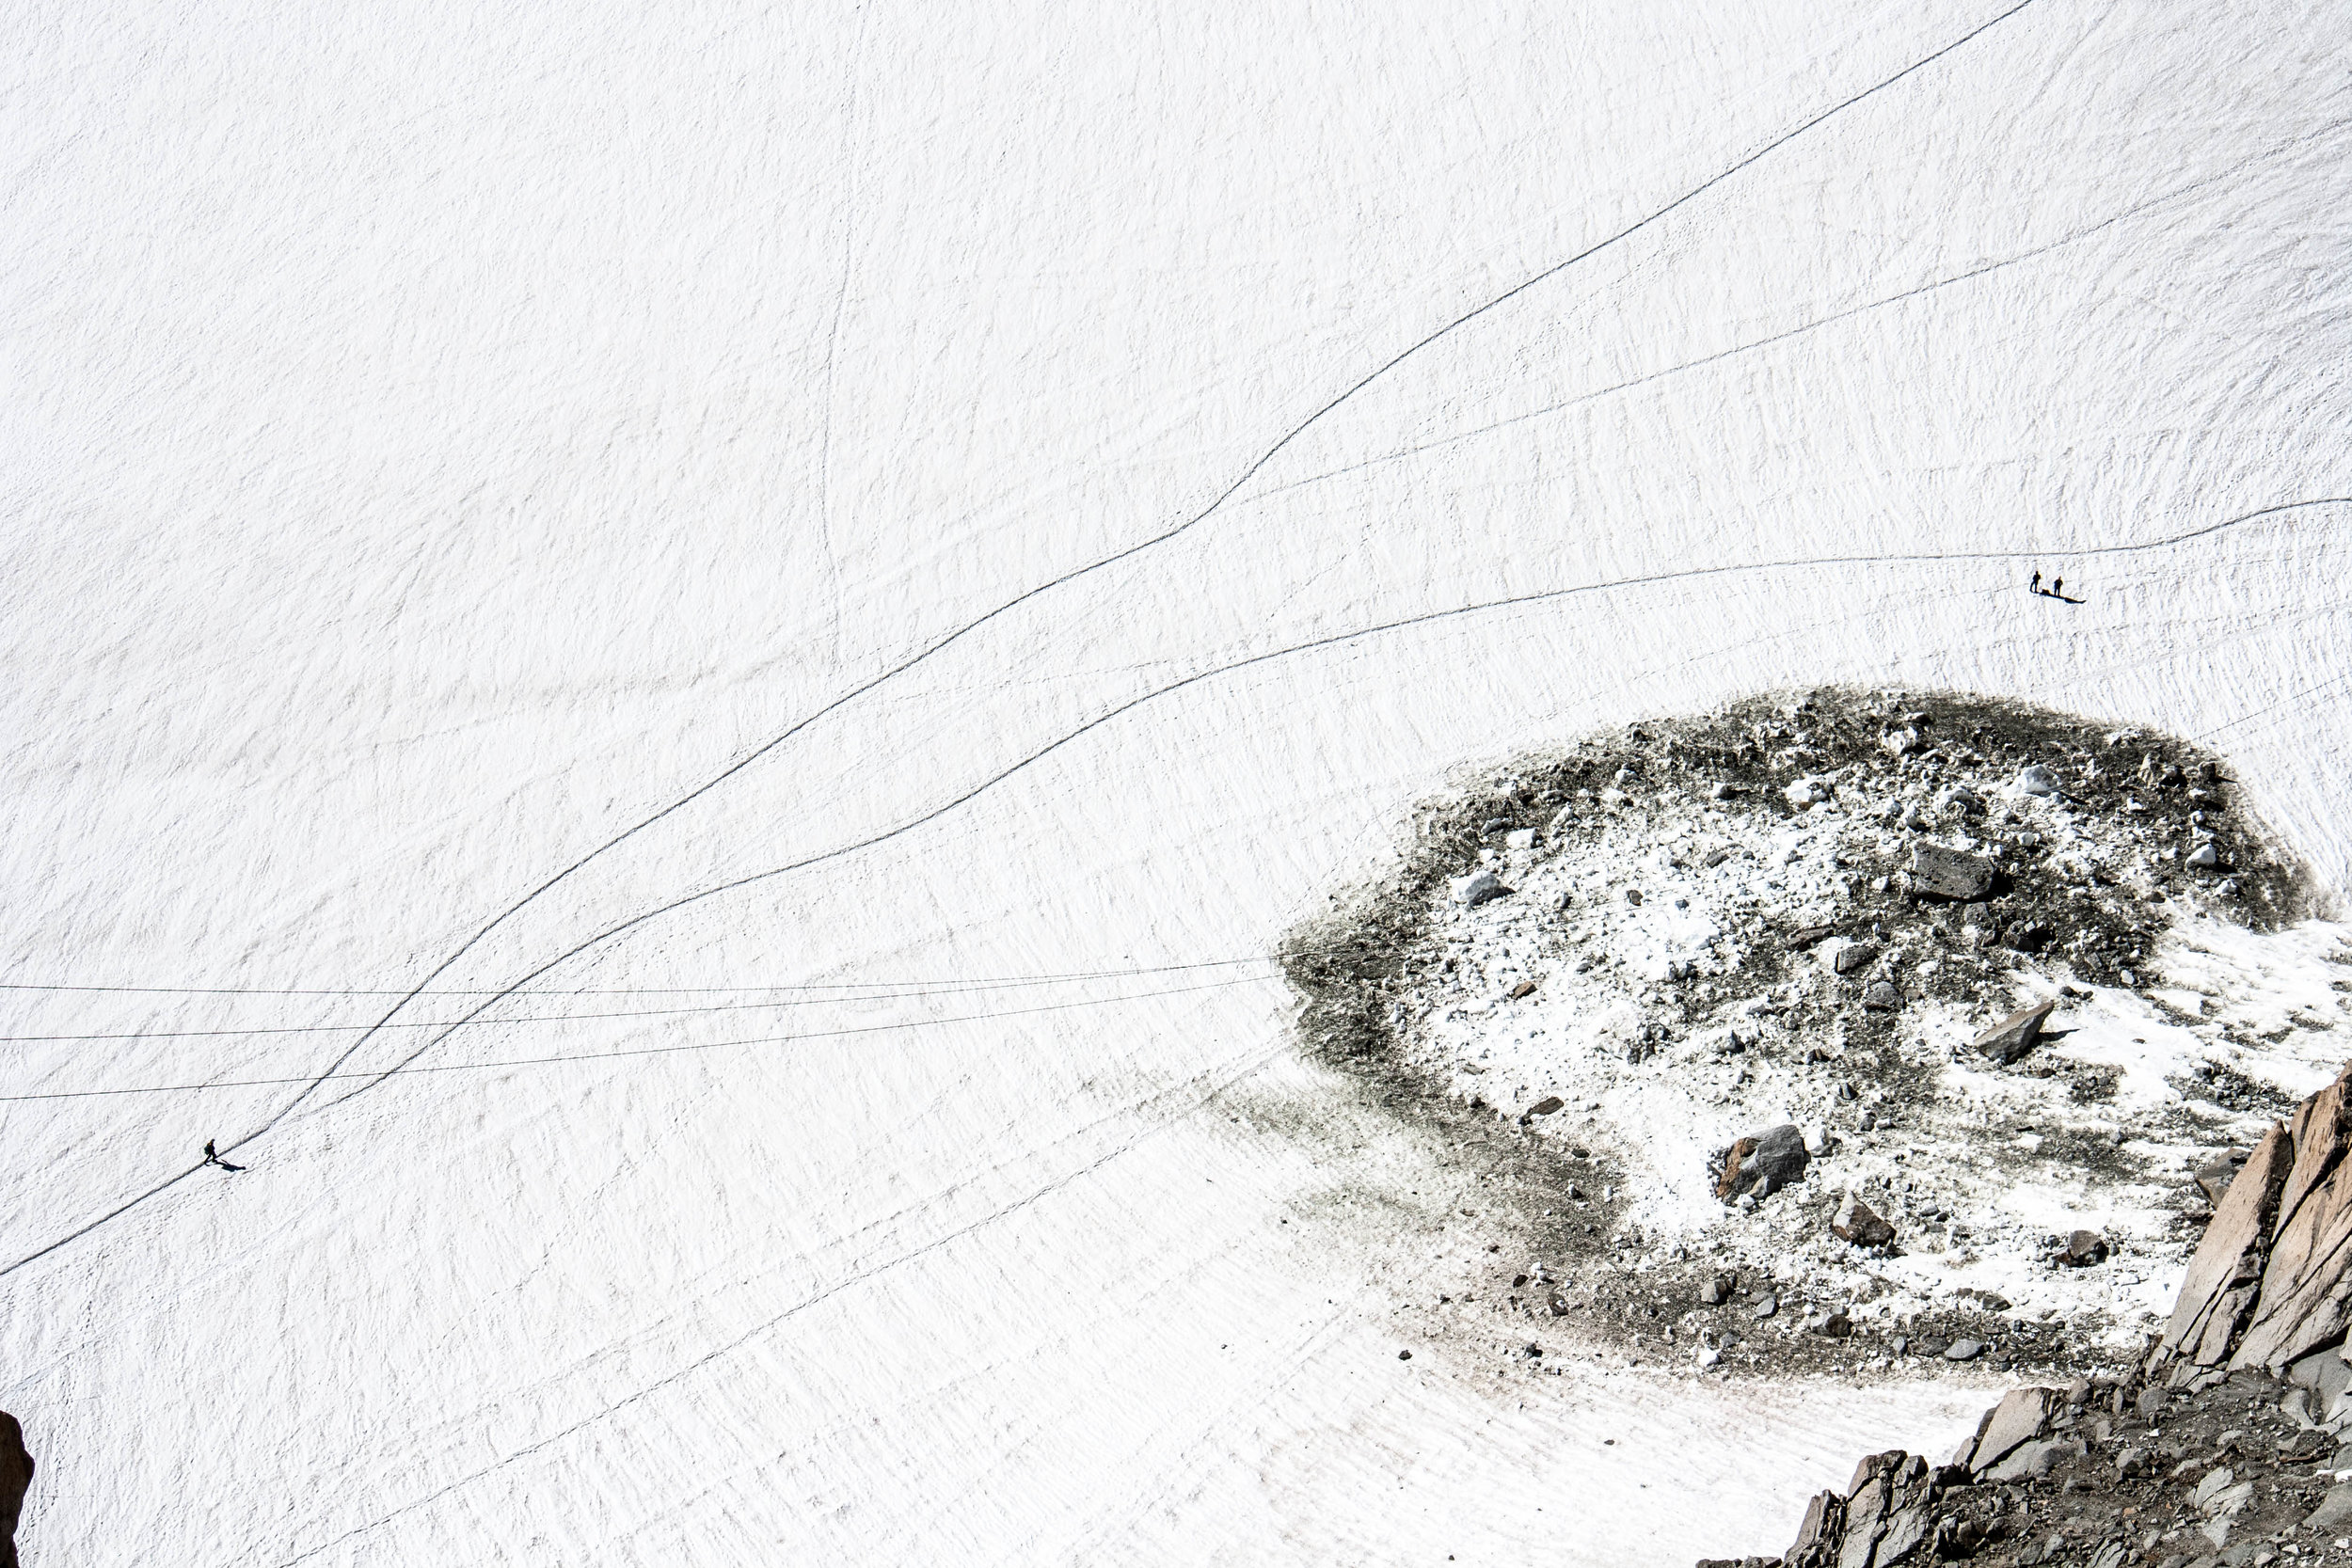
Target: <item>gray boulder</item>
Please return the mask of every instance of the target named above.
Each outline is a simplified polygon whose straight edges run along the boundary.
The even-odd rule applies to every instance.
[[[1984,1030],[1972,1042],[1971,1049],[2003,1065],[2012,1062],[2031,1050],[2041,1037],[2042,1027],[2055,1008],[2055,1001],[2048,1001],[2017,1010]]]
[[[1475,908],[1488,901],[1507,895],[1510,891],[1491,871],[1483,869],[1465,877],[1454,879],[1451,883],[1452,895],[1455,902],[1469,908]]]
[[[1992,890],[1996,867],[1993,862],[1984,857],[1937,845],[1915,845],[1911,868],[1914,886],[1922,894],[1963,904],[1979,901]]]
[[[1759,1198],[1803,1179],[1809,1161],[1802,1130],[1793,1124],[1784,1124],[1753,1137],[1740,1139],[1727,1154],[1717,1185],[1717,1196],[1727,1202],[1748,1194]]]

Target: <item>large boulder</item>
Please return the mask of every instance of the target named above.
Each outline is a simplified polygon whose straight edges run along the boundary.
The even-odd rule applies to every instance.
[[[1994,862],[1984,857],[1940,846],[1922,844],[1914,847],[1911,872],[1913,886],[1920,894],[1963,904],[1980,901],[1992,891],[1997,867]]]
[[[1726,1155],[1716,1187],[1718,1197],[1728,1202],[1749,1193],[1759,1198],[1803,1179],[1809,1161],[1803,1131],[1793,1124],[1784,1124],[1757,1135],[1740,1139]]]
[[[2005,1066],[2025,1054],[2041,1039],[2043,1025],[2057,1005],[2053,999],[2013,1012],[1982,1031],[1972,1042],[1971,1050]]]

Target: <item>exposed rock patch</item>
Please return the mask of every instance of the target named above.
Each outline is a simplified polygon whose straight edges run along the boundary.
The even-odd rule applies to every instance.
[[[17,1568],[18,1555],[14,1536],[36,1465],[24,1443],[21,1425],[14,1416],[0,1411],[0,1568]]]
[[[2159,1564],[2167,1568],[2266,1568],[2267,1564],[2352,1561],[2352,1364],[2345,1361],[2345,1298],[2352,1293],[2352,1180],[2345,1180],[2350,1069],[2239,1162],[2187,1274],[2171,1321],[2140,1365],[2122,1377],[2077,1378],[2069,1388],[2014,1388],[1981,1418],[1975,1435],[1943,1466],[1900,1451],[1867,1457],[1845,1492],[1822,1492],[1808,1506],[1793,1545],[1780,1558],[1737,1560],[1745,1568],[1886,1568],[1941,1559],[2009,1563]],[[2084,1232],[2069,1239],[2069,1253],[2094,1250],[2102,1239]]]
[[[1529,1162],[1558,1161],[1518,1242],[1559,1274],[1556,1295],[1579,1330],[1722,1371],[1819,1367],[1882,1375],[1968,1344],[1991,1367],[2098,1367],[2134,1356],[2164,1308],[2211,1197],[2194,1173],[2243,1147],[2344,1054],[2322,1032],[2341,1022],[2339,938],[2311,927],[2289,933],[2294,987],[2256,940],[2307,912],[2298,876],[2244,815],[2218,763],[2178,742],[1978,699],[1822,691],[1631,730],[1524,761],[1422,808],[1399,874],[1295,932],[1282,950],[1309,1037],[1328,1057],[1391,1084],[1399,1109],[1438,1120],[1483,1116],[1521,1130]],[[1836,1227],[1849,1196],[1894,1233],[1858,1245]],[[1853,1342],[1834,1345],[1798,1325],[1844,1313]],[[2186,852],[2210,841],[2225,878],[2196,870]],[[2070,1250],[2074,1231],[2096,1232],[2106,1252]],[[2260,982],[2296,999],[2245,1004]]]

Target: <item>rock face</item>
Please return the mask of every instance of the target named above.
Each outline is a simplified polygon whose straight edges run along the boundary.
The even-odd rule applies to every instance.
[[[1933,1473],[1924,1459],[1899,1449],[1865,1457],[1844,1497],[1825,1490],[1812,1500],[1797,1540],[1781,1560],[1789,1568],[1874,1568],[1934,1555],[1918,1551],[1931,1540],[1934,1523],[1931,1505]]]
[[[1972,1050],[2005,1066],[2025,1054],[2040,1040],[2042,1026],[2054,1009],[2057,1003],[2051,1001],[2026,1007],[2009,1015],[1980,1033],[1972,1043]]]
[[[2259,1563],[2280,1560],[2254,1537],[2283,1543],[2296,1527],[2330,1535],[2352,1528],[2352,1481],[2322,1489],[2344,1460],[2312,1470],[2352,1429],[2352,1368],[2344,1354],[2352,1305],[2352,1068],[2303,1103],[2288,1126],[2274,1126],[2236,1169],[2192,1260],[2169,1327],[2137,1371],[2094,1386],[2086,1377],[2065,1391],[2029,1386],[2008,1392],[1945,1467],[1899,1451],[1867,1457],[1847,1492],[1815,1496],[1782,1568],[1874,1568],[1972,1557],[1999,1542],[2002,1563],[2085,1562],[2100,1568],[2157,1561],[2160,1545],[2178,1545],[2169,1563]],[[2077,1230],[2053,1260],[2086,1267],[2106,1256],[2104,1237]],[[1981,1352],[1975,1341],[1957,1341],[1944,1354],[1958,1360]],[[1849,1196],[1836,1228],[1844,1235],[1862,1207]],[[2103,1498],[2104,1522],[2090,1525],[2085,1498]],[[2032,1498],[2064,1505],[2034,1516]]]
[[[2299,1106],[2289,1127],[2272,1127],[2231,1182],[2190,1264],[2173,1315],[2155,1354],[2172,1363],[2174,1384],[2185,1383],[2199,1368],[2262,1368],[2277,1370],[2343,1338],[2352,1316],[2352,1069]]]
[[[13,1536],[36,1465],[24,1444],[21,1425],[13,1416],[0,1411],[0,1568],[17,1568],[18,1557]]]

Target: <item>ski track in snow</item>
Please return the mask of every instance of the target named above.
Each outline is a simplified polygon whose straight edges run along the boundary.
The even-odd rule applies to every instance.
[[[1172,53],[1155,26],[1040,59],[1016,26],[844,11],[789,48],[747,16],[684,39],[618,15],[446,32],[435,17],[325,42],[257,12],[144,42],[61,21],[26,29],[26,82],[116,87],[112,119],[21,93],[13,335],[31,373],[0,405],[32,459],[8,494],[10,693],[9,974],[162,979],[423,977],[292,1097],[269,1102],[245,999],[16,992],[0,1032],[136,1035],[108,1062],[21,1039],[13,1087],[61,1093],[160,1082],[175,1035],[217,1042],[200,1096],[11,1104],[19,1148],[58,1151],[12,1170],[7,1396],[42,1461],[21,1539],[85,1561],[1059,1560],[1419,1561],[1541,1548],[1572,1562],[1670,1561],[1772,1537],[1861,1450],[1940,1443],[1984,1401],[1974,1386],[1712,1388],[1599,1367],[1508,1395],[1429,1356],[1400,1372],[1386,1310],[1430,1241],[1394,1212],[1423,1155],[1371,1128],[1339,1168],[1313,1152],[1333,1087],[1291,1059],[1268,983],[954,1018],[813,1029],[780,1053],[703,1036],[715,1020],[499,1020],[492,1009],[563,965],[580,985],[1079,972],[1246,954],[1379,856],[1397,813],[1452,766],[1581,728],[1789,682],[1959,683],[2231,739],[2257,802],[2343,885],[2342,467],[2341,316],[2322,245],[2337,174],[2308,162],[2343,125],[2312,17],[2093,19],[2015,5],[1960,31],[1924,10],[1544,23],[1359,17],[1303,38],[1224,24]],[[209,1134],[221,1104],[263,1156],[233,1182],[134,1184]],[[872,539],[823,539],[824,584],[763,578],[769,534],[814,535],[843,495]],[[794,193],[841,190],[839,137],[791,162],[794,127],[834,120],[851,80],[849,241]],[[441,981],[489,998],[414,1048],[368,1048]],[[2091,589],[2064,628],[1998,590],[2031,562]],[[549,1041],[406,1075],[462,1026]],[[818,658],[776,664],[777,621],[834,627]],[[464,912],[500,886],[532,888],[485,925]],[[1592,288],[1548,303],[1540,284],[1590,262]],[[853,360],[840,323],[854,261],[862,312]],[[1313,407],[1267,446],[1267,409]],[[1120,546],[1135,515],[1185,520]]]
[[[2019,0],[2018,4],[1913,64],[1820,112],[1738,162],[1625,228],[1529,278],[1441,326],[1393,356],[1283,434],[1200,512],[1175,527],[1025,590],[984,614],[963,624],[787,728],[721,772],[626,830],[532,890],[449,954],[378,1022],[386,1024],[492,930],[592,862],[676,811],[681,810],[796,736],[813,723],[850,705],[1030,600],[1151,550],[1208,520],[1301,435],[1404,362],[1443,338],[1543,283],[1655,224],[1820,125],[1940,59],[2033,4],[2035,0]],[[206,1168],[201,1161],[155,1184],[66,1236],[0,1268],[1,1277],[85,1236]],[[847,244],[843,275],[828,328],[823,375],[825,387],[819,485],[820,531],[823,508],[828,504],[832,435],[832,384],[841,301],[848,286]],[[525,975],[459,1023],[469,1022],[500,1000],[597,942],[700,898],[744,884],[740,880],[655,909],[613,927]],[[376,1031],[370,1029],[262,1125],[228,1143],[225,1152],[233,1153],[262,1139],[366,1046]],[[1089,725],[1019,762],[972,792],[895,832],[909,831],[950,810],[1092,727]],[[760,875],[767,876],[804,869],[881,841],[878,837]],[[384,1077],[413,1062],[442,1037],[395,1064]],[[1171,690],[1226,670],[1216,670],[1161,689]],[[852,55],[863,54],[863,13]],[[1496,606],[1478,606],[1444,613],[1466,613]],[[1325,644],[1315,643],[1282,652],[1295,652]],[[856,103],[852,94],[850,113],[854,119]],[[831,576],[831,546],[825,545]]]

